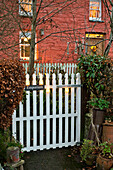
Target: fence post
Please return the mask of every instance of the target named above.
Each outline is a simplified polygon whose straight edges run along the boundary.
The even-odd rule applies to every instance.
[[[81,127],[80,129],[81,125],[81,87],[77,87],[76,90],[76,111],[77,115],[76,120],[76,128],[77,126],[76,131],[76,142],[80,142],[80,133]],[[77,73],[76,76],[76,85],[81,85],[80,73]]]
[[[12,116],[12,133],[14,138],[16,139],[17,138],[16,131],[16,110],[14,110],[14,112]]]

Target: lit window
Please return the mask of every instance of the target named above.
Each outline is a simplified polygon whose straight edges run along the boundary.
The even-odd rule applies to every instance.
[[[26,32],[23,34],[24,33],[20,33],[20,58],[24,60],[29,60],[30,54],[30,49],[31,37],[31,33],[30,32]]]
[[[89,9],[90,7],[89,12],[89,19],[92,20],[101,20],[101,0],[90,0],[90,4]]]
[[[86,53],[90,55],[92,54],[92,48],[94,47],[95,48],[96,46],[96,51],[95,51],[97,55],[103,55],[104,51],[104,49],[105,43],[104,45],[105,42],[101,40],[104,40],[105,38],[105,34],[93,33],[86,33],[86,38],[85,43],[87,44],[86,47]]]
[[[20,32],[20,59],[25,60],[29,60],[30,55],[30,51],[31,37],[31,32]],[[36,45],[35,47],[35,54],[34,58],[36,61],[38,56],[37,55],[37,49],[38,49]],[[35,43],[37,41],[36,37],[35,39]]]
[[[19,0],[19,14],[21,15],[28,16],[32,16],[32,0]]]

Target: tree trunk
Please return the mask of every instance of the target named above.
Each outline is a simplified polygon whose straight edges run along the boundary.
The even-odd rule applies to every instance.
[[[34,71],[34,64],[35,50],[35,40],[36,26],[36,0],[33,0],[33,14],[32,18],[31,33],[31,38],[30,51],[30,55],[29,68],[30,80],[30,84],[32,84],[32,75]]]

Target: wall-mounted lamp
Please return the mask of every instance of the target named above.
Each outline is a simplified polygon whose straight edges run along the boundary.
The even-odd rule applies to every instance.
[[[44,34],[44,29],[40,29],[40,35],[43,36]]]

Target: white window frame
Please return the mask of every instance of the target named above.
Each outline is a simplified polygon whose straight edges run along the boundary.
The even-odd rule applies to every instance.
[[[27,38],[28,39],[31,38],[31,32],[24,32],[24,34],[21,31],[19,33],[20,36],[19,36],[19,44],[20,44],[20,58],[21,60],[29,60],[30,56],[29,57],[23,57],[21,56],[21,46],[30,46],[29,42],[28,44],[23,44],[21,43],[21,38]],[[36,60],[37,57],[37,46],[35,46],[35,57],[34,58]],[[36,38],[35,38],[35,42],[36,42]],[[25,34],[25,35],[24,34]]]
[[[32,4],[32,0],[31,0],[31,4],[29,1],[29,0],[27,1],[29,2],[24,2],[24,0],[23,1],[22,3],[21,0],[19,0],[19,15],[24,16],[32,16],[33,15],[32,6],[33,2]],[[31,5],[31,12],[26,12],[21,9],[21,4],[25,4],[23,5],[27,4],[26,5]],[[28,7],[29,7],[30,6],[28,6]]]
[[[101,0],[91,0],[89,2],[89,20],[94,21],[101,21],[101,16],[102,12],[101,9],[102,11],[101,4]],[[99,9],[100,11],[98,19],[97,17],[90,17],[90,12],[91,8],[90,7],[90,2],[93,1],[91,2],[95,1],[93,2],[99,2],[100,4]],[[96,9],[95,8],[95,10],[96,10]]]

